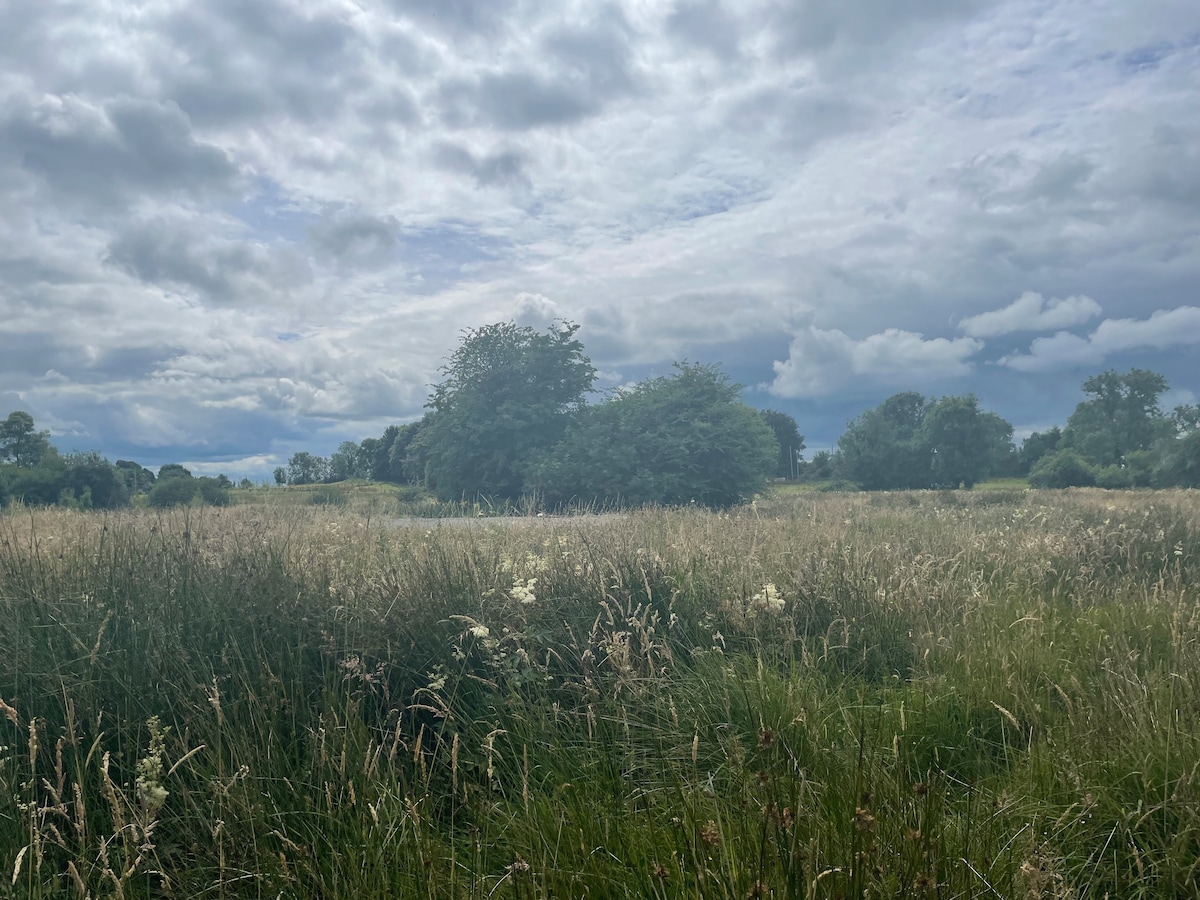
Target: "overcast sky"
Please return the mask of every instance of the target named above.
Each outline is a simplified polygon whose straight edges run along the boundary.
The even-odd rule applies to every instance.
[[[199,472],[264,477],[298,448],[323,453],[420,415],[429,385],[464,328],[510,319],[539,326],[561,316],[576,321],[605,388],[669,370],[674,359],[724,363],[754,405],[793,413],[812,448],[832,446],[847,420],[899,390],[976,395],[1024,433],[1066,420],[1085,377],[1106,368],[1148,367],[1169,376],[1174,404],[1200,395],[1200,8],[1196,0],[631,0],[608,3],[555,0],[8,0],[0,5],[0,416],[24,408],[62,445],[157,464],[184,460]]]

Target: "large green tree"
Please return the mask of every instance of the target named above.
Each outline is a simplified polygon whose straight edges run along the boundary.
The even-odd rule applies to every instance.
[[[841,468],[847,476],[866,490],[919,488],[971,486],[996,471],[1012,451],[1012,425],[995,414],[981,410],[974,395],[945,397],[931,403],[914,391],[894,395],[852,421],[838,443]]]
[[[526,490],[528,476],[562,436],[572,415],[581,407],[594,382],[595,371],[576,336],[578,325],[565,322],[553,325],[544,333],[510,323],[498,323],[465,332],[462,342],[441,371],[445,379],[435,387],[428,405],[431,410],[408,456],[424,460],[424,481],[433,492],[443,498],[478,495],[515,499]]]
[[[38,467],[51,448],[48,431],[36,429],[31,415],[24,411],[14,411],[8,415],[6,419],[0,422],[0,461],[26,468]]]
[[[334,482],[357,479],[366,479],[370,478],[373,459],[370,446],[366,449],[358,443],[353,441],[343,441],[329,459],[329,480]]]
[[[1012,448],[1012,425],[996,414],[979,409],[977,398],[972,395],[944,397],[934,403],[925,411],[920,430],[920,441],[929,450],[930,486],[946,488],[972,488],[974,484],[997,471]]]
[[[904,392],[892,396],[877,407],[867,411],[851,422],[838,442],[840,463],[848,478],[867,490],[924,488],[929,486],[931,475],[930,448],[925,444],[921,430],[929,404],[920,393]]]
[[[293,454],[289,460],[286,471],[286,480],[289,485],[305,485],[322,483],[330,478],[330,463],[329,458],[317,456],[305,451],[301,451]]]
[[[715,366],[679,364],[674,375],[649,380],[582,411],[541,470],[541,486],[548,502],[618,502],[626,505],[695,503],[713,507],[726,507],[745,500],[761,490],[777,465],[778,441],[760,413],[740,402],[740,388]]]
[[[1169,388],[1165,376],[1138,368],[1123,374],[1110,370],[1091,377],[1084,382],[1083,389],[1089,398],[1079,404],[1068,420],[1062,439],[1063,447],[1075,451],[1094,466],[1124,466],[1129,452],[1152,450],[1156,442],[1173,434],[1172,424],[1159,407],[1159,398]]]
[[[120,471],[98,452],[71,453],[65,458],[67,467],[67,487],[78,504],[85,508],[108,509],[124,506],[129,503],[129,489]]]

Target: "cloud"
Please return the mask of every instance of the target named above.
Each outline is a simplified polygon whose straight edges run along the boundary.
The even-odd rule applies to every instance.
[[[843,46],[858,47],[878,45],[909,36],[914,31],[929,27],[946,20],[968,18],[985,5],[981,0],[907,0],[901,4],[889,0],[860,0],[850,3],[839,0],[778,0],[774,7],[773,23],[779,52],[790,55],[819,53]]]
[[[668,33],[681,39],[691,45],[708,51],[720,60],[727,61],[734,59],[739,52],[741,22],[729,12],[719,0],[683,0],[672,9],[665,22]]]
[[[292,292],[309,284],[311,277],[307,262],[293,250],[252,240],[232,240],[216,236],[200,222],[182,219],[157,219],[138,224],[119,234],[109,245],[105,261],[145,283],[193,289],[208,303],[225,306],[289,303]]]
[[[1158,310],[1146,319],[1106,319],[1086,338],[1063,331],[1051,337],[1034,339],[1028,353],[1007,355],[999,360],[999,364],[1018,371],[1030,373],[1100,365],[1109,355],[1146,348],[1160,350],[1200,344],[1200,307],[1185,306],[1170,310]]]
[[[389,5],[398,15],[411,19],[421,25],[434,28],[449,35],[462,36],[494,35],[501,31],[508,15],[514,6],[512,0],[388,0]]]
[[[363,265],[376,265],[384,263],[394,256],[398,241],[399,222],[392,216],[378,217],[359,213],[332,217],[325,219],[311,230],[310,238],[319,255],[344,263]]]
[[[618,7],[609,6],[594,20],[584,25],[556,28],[541,37],[536,57],[542,68],[533,67],[529,63],[491,70],[474,79],[450,79],[439,88],[442,118],[454,129],[489,125],[507,131],[520,131],[549,126],[565,126],[599,114],[609,101],[635,92],[637,79],[632,69],[629,26]]]
[[[1026,292],[1006,307],[966,318],[959,323],[960,330],[972,337],[992,337],[1022,331],[1047,331],[1068,328],[1088,321],[1103,313],[1100,305],[1088,296],[1073,296],[1062,299],[1054,298],[1047,302],[1040,293]]]
[[[457,143],[446,141],[436,145],[434,150],[438,165],[448,171],[465,174],[473,178],[479,187],[532,186],[525,170],[528,160],[524,152],[517,150],[504,150],[491,154],[476,154],[469,148]]]
[[[825,330],[810,326],[794,333],[787,360],[774,362],[775,379],[767,388],[772,395],[785,398],[817,397],[856,383],[877,384],[885,381],[896,384],[898,390],[914,384],[965,376],[974,370],[971,358],[983,348],[983,342],[970,338],[945,339],[941,338],[926,339],[920,334],[892,328],[857,341],[838,329]]]
[[[74,95],[17,96],[9,96],[0,106],[0,156],[50,187],[61,203],[112,206],[144,192],[180,196],[231,191],[238,179],[238,169],[223,149],[196,139],[187,116],[174,103],[122,97],[95,104]]]

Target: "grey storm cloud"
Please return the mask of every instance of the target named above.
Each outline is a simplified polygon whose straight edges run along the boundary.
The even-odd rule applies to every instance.
[[[143,192],[183,195],[232,191],[239,179],[238,168],[223,149],[197,139],[186,116],[175,104],[122,96],[100,104],[89,103],[72,94],[67,96],[11,97],[0,108],[0,157],[49,186],[60,202],[111,206]]]
[[[196,289],[207,302],[221,306],[242,306],[285,303],[289,292],[306,284],[311,277],[306,261],[291,251],[255,241],[233,240],[212,236],[201,224],[160,219],[138,224],[121,233],[109,244],[106,261],[145,283]]]

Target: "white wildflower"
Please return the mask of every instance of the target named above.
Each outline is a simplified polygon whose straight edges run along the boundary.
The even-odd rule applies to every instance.
[[[536,603],[537,599],[534,592],[534,588],[537,582],[538,578],[531,578],[527,579],[515,578],[513,586],[510,592],[511,598],[525,605]]]
[[[772,583],[768,582],[762,586],[762,590],[751,597],[750,608],[755,611],[765,611],[772,614],[781,613],[785,607],[785,600],[777,587]]]

